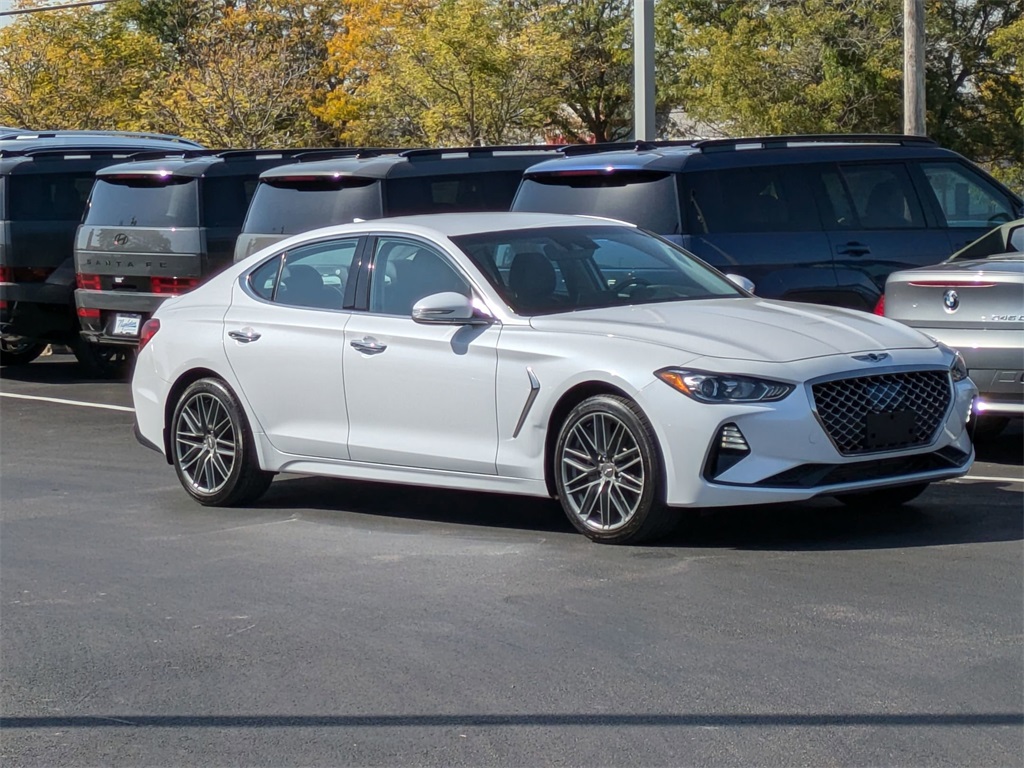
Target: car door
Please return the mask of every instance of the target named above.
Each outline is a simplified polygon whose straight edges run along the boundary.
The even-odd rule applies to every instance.
[[[427,295],[451,290],[471,296],[471,287],[447,255],[422,241],[401,237],[380,237],[375,240],[364,311],[354,312],[345,329],[344,382],[349,421],[349,449],[352,460],[425,469],[496,474],[497,433],[495,391],[499,325],[431,325],[414,322],[410,314],[414,302]]]
[[[907,168],[903,162],[859,162],[820,167],[822,193],[818,198],[823,220],[833,251],[837,280],[840,290],[861,297],[864,309],[872,308],[883,290],[886,277],[894,270],[937,263],[950,254],[947,236],[919,199]]]
[[[255,267],[245,279],[235,284],[231,305],[224,318],[226,355],[260,427],[274,447],[287,454],[332,459],[349,459],[347,444],[349,427],[344,396],[342,351],[345,326],[349,322],[352,291],[349,275],[361,238],[349,237],[315,242],[278,255]]]

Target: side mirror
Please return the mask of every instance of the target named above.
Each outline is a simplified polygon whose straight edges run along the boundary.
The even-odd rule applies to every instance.
[[[454,292],[444,292],[426,296],[415,303],[412,309],[412,318],[415,322],[425,324],[456,325],[475,325],[489,323],[487,319],[478,315],[470,298],[460,293]]]
[[[750,293],[754,293],[755,285],[750,279],[738,274],[731,273],[724,275],[728,280],[738,287]]]

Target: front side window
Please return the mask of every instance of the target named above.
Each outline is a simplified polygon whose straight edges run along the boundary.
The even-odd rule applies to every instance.
[[[306,245],[278,256],[262,264],[249,274],[249,286],[253,293],[263,299],[284,305],[317,309],[343,309],[346,291],[359,238],[350,238]]]
[[[975,228],[993,226],[1012,220],[1015,216],[1008,197],[979,175],[958,163],[950,162],[921,164],[923,171],[945,217],[947,225],[952,228]]]
[[[369,311],[384,314],[410,316],[415,303],[426,296],[444,292],[456,292],[467,296],[471,295],[470,287],[450,263],[447,257],[438,251],[419,242],[400,238],[383,237],[378,240],[375,250],[370,285]]]
[[[513,310],[522,315],[546,314],[581,309],[695,299],[739,297],[743,295],[735,286],[678,247],[631,227],[582,225],[506,231],[459,236],[452,239],[469,257]]]

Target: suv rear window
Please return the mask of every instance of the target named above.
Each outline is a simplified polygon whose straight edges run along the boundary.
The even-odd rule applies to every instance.
[[[627,221],[645,229],[661,234],[677,234],[681,231],[676,186],[670,173],[627,170],[612,171],[573,171],[531,174],[524,179],[515,200],[513,210],[602,216]]]
[[[110,176],[96,179],[84,224],[103,226],[174,227],[198,227],[198,184],[196,178],[144,176],[119,177]]]
[[[369,219],[382,216],[379,180],[348,176],[344,177],[298,176],[265,179],[260,182],[253,197],[242,231],[246,233],[265,234],[295,234],[330,225],[351,222],[354,218]]]
[[[95,171],[84,171],[77,173],[15,174],[5,177],[6,198],[9,202],[9,217],[11,221],[80,221],[93,181]]]
[[[522,177],[522,173],[517,170],[504,172],[488,172],[471,174],[415,177],[390,179],[385,182],[386,202],[386,215],[391,216],[448,212],[508,210]]]

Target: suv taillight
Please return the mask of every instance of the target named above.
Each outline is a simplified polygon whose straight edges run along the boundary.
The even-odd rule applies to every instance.
[[[160,320],[152,318],[144,323],[141,329],[138,349],[141,351],[160,329]]]
[[[76,284],[79,289],[98,290],[102,288],[100,275],[78,273],[76,276]]]
[[[874,308],[873,313],[880,316],[885,316],[885,296],[883,293],[878,300]]]
[[[158,294],[177,295],[193,289],[199,284],[199,278],[159,277],[151,277],[151,292]]]

